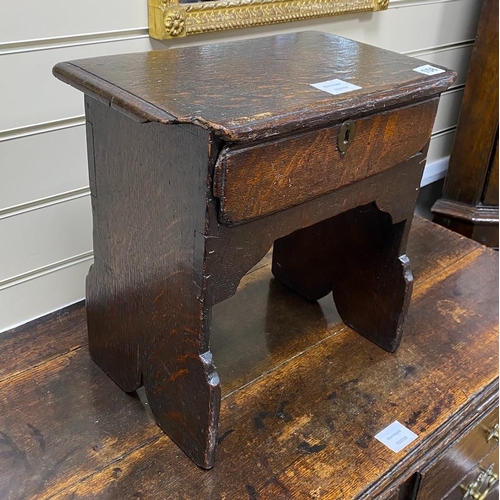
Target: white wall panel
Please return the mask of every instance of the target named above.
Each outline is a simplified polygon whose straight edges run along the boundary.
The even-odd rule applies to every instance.
[[[451,130],[445,133],[442,133],[432,137],[426,161],[426,165],[424,171],[421,183],[421,187],[445,177],[448,166],[449,157],[453,144],[455,134],[455,130]]]
[[[85,279],[92,261],[91,259],[87,259],[82,262],[60,268],[39,276],[35,279],[24,281],[0,290],[0,332],[9,329],[78,301],[84,297]]]
[[[2,243],[0,247],[0,281],[92,250],[91,234],[92,230],[90,203],[90,195],[83,197],[5,218],[0,220],[0,231]]]
[[[83,94],[75,89],[56,79],[52,74],[52,67],[58,62],[67,60],[113,54],[124,52],[144,51],[152,48],[148,38],[117,42],[112,42],[93,45],[82,45],[50,50],[0,55],[0,75],[10,75],[10,77],[0,79],[0,131],[20,127],[25,127],[31,124],[72,117],[83,114]]]
[[[430,163],[426,163],[421,183],[421,188],[429,184],[437,181],[445,177],[448,168],[449,162],[449,157],[444,157]]]
[[[65,36],[86,33],[90,33],[147,27],[147,0],[86,0],[82,1],[72,0],[46,0],[42,1],[24,0],[1,0],[0,29],[0,43]]]
[[[438,2],[395,3],[386,11],[375,13],[364,13],[268,26],[255,29],[241,30],[184,38],[180,43],[210,43],[222,38],[229,39],[309,29],[318,29],[332,32],[368,43],[377,43],[385,48],[402,51],[447,44],[460,40],[474,38],[480,4],[479,0],[455,0]],[[47,0],[43,2],[32,2],[16,0],[2,0],[0,22],[0,42],[8,42],[69,36],[121,30],[142,29],[147,28],[147,0],[118,0],[74,2],[66,0]],[[170,47],[178,41],[169,41]]]
[[[433,133],[438,133],[457,125],[464,89],[458,89],[442,94],[439,104],[438,110],[433,130]]]
[[[458,42],[473,39],[475,35],[481,2],[474,0],[455,0],[457,1],[436,3],[431,2],[390,9],[381,12],[366,14],[366,18],[361,21],[354,16],[353,20],[349,22],[340,19],[340,23],[332,23],[328,31],[369,43],[400,52],[420,50]]]
[[[88,180],[85,135],[85,125],[36,134],[0,142],[0,174],[2,181],[0,185],[0,212],[8,207],[31,202],[43,198],[74,190],[88,186]]]

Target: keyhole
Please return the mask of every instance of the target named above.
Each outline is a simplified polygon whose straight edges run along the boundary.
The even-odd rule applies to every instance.
[[[349,141],[350,133],[350,129],[348,128],[345,133],[344,140],[344,144],[347,144]]]
[[[348,120],[343,123],[339,131],[337,138],[337,146],[340,154],[342,157],[350,146],[354,139],[355,133],[355,125],[352,120]]]

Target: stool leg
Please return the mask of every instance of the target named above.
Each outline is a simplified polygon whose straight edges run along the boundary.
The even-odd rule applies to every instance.
[[[400,248],[406,243],[405,232],[407,221],[392,225],[390,215],[379,211],[372,205],[368,211],[363,207],[340,215],[339,220],[346,230],[345,247],[336,251],[336,262],[333,271],[333,295],[339,313],[346,324],[387,351],[394,352],[400,344],[404,319],[406,315],[412,290],[413,280],[409,260],[405,253],[406,249]]]
[[[132,392],[138,389],[142,384],[141,369],[139,361],[139,340],[142,329],[134,312],[134,308],[129,304],[136,304],[139,298],[131,287],[126,295],[123,289],[123,283],[116,279],[106,266],[100,266],[97,260],[91,267],[86,282],[86,303],[90,356],[119,387],[126,392]]]
[[[87,280],[89,348],[92,358],[125,391],[135,391],[143,382],[151,409],[159,425],[195,463],[207,469],[213,465],[220,400],[219,384],[209,349],[210,313],[207,297],[206,242],[209,237],[206,218],[211,188],[209,169],[217,150],[213,145],[210,133],[198,126],[135,121],[97,100],[86,98],[89,168],[93,221],[94,263]]]
[[[308,300],[315,301],[325,296],[332,291],[332,277],[330,267],[332,267],[332,256],[335,246],[333,239],[335,235],[330,234],[331,218],[308,227],[296,231],[275,241],[273,246],[272,265],[272,273],[278,281],[287,286]]]
[[[214,367],[208,341],[211,319],[211,309],[203,306],[205,300],[200,289],[193,280],[193,273],[180,270],[169,277],[159,279],[142,288],[119,283],[109,272],[94,273],[94,267],[89,274],[87,285],[89,332],[89,347],[92,358],[124,391],[131,392],[144,385],[152,412],[161,428],[195,463],[204,468],[211,468],[214,462],[220,399],[219,379]],[[123,289],[130,289],[129,295]]]
[[[346,324],[387,351],[394,352],[400,343],[404,318],[406,314],[411,294],[413,280],[409,263],[405,250],[407,222],[392,224],[390,215],[379,210],[372,204],[353,209],[309,227],[295,232],[275,242],[273,257],[273,273],[277,279],[308,299],[315,300],[325,295],[332,289],[338,312]]]
[[[167,311],[162,315],[153,314],[153,331],[145,347],[144,362],[144,385],[150,406],[158,424],[167,435],[199,466],[207,469],[212,467],[214,462],[221,394],[218,376],[212,361],[212,355],[208,347],[200,342],[201,337],[209,338],[202,333],[210,328],[211,317],[210,310],[199,314],[200,301],[192,291],[186,292],[186,288],[167,284],[166,289],[172,291],[172,296],[177,301],[166,299],[165,305],[157,304],[159,311]]]

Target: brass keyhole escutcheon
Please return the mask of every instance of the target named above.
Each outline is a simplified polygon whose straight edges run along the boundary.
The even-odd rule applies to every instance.
[[[342,125],[339,132],[337,142],[337,146],[342,157],[352,143],[355,135],[355,124],[353,120],[346,120]]]

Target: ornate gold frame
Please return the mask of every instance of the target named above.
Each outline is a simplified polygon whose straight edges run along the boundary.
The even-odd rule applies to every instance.
[[[388,7],[389,0],[223,0],[181,4],[178,0],[148,0],[149,26],[150,37],[160,40],[183,37],[189,35],[286,22],[351,13],[383,10]]]

